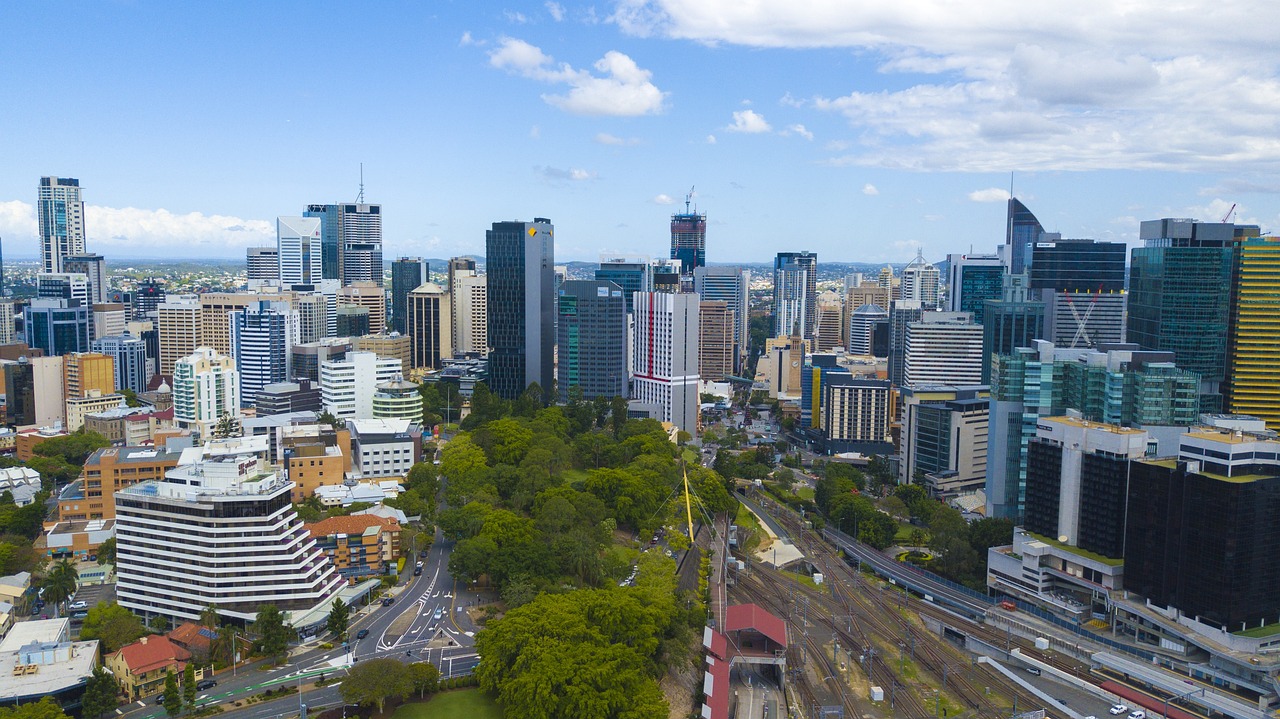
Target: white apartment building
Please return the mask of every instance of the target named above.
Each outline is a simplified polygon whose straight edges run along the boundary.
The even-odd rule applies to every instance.
[[[46,273],[63,272],[63,260],[70,255],[82,254],[85,250],[84,206],[79,180],[74,178],[60,178],[53,175],[40,178],[37,209],[41,249],[42,271]]]
[[[292,623],[329,601],[345,583],[306,530],[289,500],[294,484],[272,470],[258,456],[239,454],[207,456],[169,471],[164,480],[139,483],[115,494],[118,569],[117,592],[119,604],[146,617],[161,615],[175,622],[196,620],[204,608],[215,604],[223,616],[252,621],[262,604],[275,604]]]
[[[304,217],[277,217],[278,278],[282,287],[298,284],[311,284],[322,278],[321,219]]]
[[[15,316],[15,303],[11,300],[0,300],[0,344],[11,344],[15,342],[16,335]]]
[[[403,374],[402,360],[390,358],[379,358],[374,352],[351,352],[342,360],[323,362],[320,367],[320,381],[323,407],[339,419],[356,419],[371,418],[373,414],[372,399],[378,384],[392,381]]]
[[[924,312],[921,321],[908,323],[906,333],[903,386],[914,387],[942,385],[963,386],[980,384],[982,379],[983,326],[972,322],[972,314],[960,312]]]
[[[449,288],[452,301],[452,349],[454,354],[473,353],[487,353],[488,347],[487,314],[487,287],[486,276],[477,274],[474,270],[456,270],[454,274],[454,285]]]
[[[670,422],[691,435],[697,435],[699,403],[699,324],[700,297],[694,293],[636,292],[634,296],[634,321],[630,346],[632,374],[630,399],[639,409],[647,409],[660,421]]]
[[[351,434],[351,442],[353,466],[365,478],[390,477],[402,477],[407,475],[413,464],[421,459],[421,429],[416,423],[406,419],[353,419],[346,422]]]
[[[172,391],[175,424],[180,428],[194,430],[204,437],[223,415],[237,416],[240,407],[239,376],[233,358],[218,354],[211,347],[199,347],[195,353],[176,361],[173,373]]]
[[[200,346],[201,314],[200,300],[196,295],[173,296],[157,306],[156,325],[159,343],[159,363],[158,374],[172,377],[177,360],[191,355]]]

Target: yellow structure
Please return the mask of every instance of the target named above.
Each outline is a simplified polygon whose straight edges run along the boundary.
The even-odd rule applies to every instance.
[[[1233,275],[1234,285],[1229,338],[1228,405],[1230,412],[1255,416],[1266,421],[1268,429],[1280,431],[1280,381],[1276,378],[1280,369],[1280,237],[1247,238],[1238,245]]]
[[[114,359],[110,356],[98,353],[76,353],[63,356],[64,378],[64,399],[87,398],[95,390],[100,396],[113,394],[115,390],[115,380]]]
[[[370,514],[332,517],[306,526],[318,546],[328,557],[340,574],[349,580],[364,576],[380,574],[399,556],[400,525],[394,520]]]
[[[375,353],[380,358],[401,359],[403,369],[411,366],[412,337],[404,335],[372,334],[353,339],[353,350],[358,351],[367,351]]]

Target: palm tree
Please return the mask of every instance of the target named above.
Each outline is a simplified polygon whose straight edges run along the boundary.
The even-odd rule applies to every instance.
[[[216,631],[220,622],[220,617],[217,604],[210,604],[201,612],[199,620],[200,625]]]
[[[45,601],[55,606],[55,617],[57,606],[64,601],[73,596],[77,589],[79,575],[74,565],[68,560],[64,559],[52,567],[45,579],[43,584]]]

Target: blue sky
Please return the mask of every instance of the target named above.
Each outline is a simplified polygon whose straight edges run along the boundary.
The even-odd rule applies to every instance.
[[[384,204],[386,256],[482,253],[484,231],[493,220],[551,217],[557,228],[557,259],[594,260],[602,250],[666,254],[669,216],[695,186],[695,203],[709,215],[708,258],[712,261],[765,261],[780,249],[808,249],[831,261],[908,261],[919,247],[935,261],[948,252],[992,251],[1001,240],[1008,183],[1049,228],[1070,237],[1134,240],[1138,220],[1172,216],[1218,220],[1237,202],[1236,218],[1280,232],[1280,87],[1276,75],[1280,51],[1267,35],[1280,21],[1279,4],[1247,0],[1223,3],[1103,2],[800,0],[623,0],[599,3],[314,3],[77,2],[0,4],[0,230],[7,258],[35,255],[35,185],[42,174],[78,177],[84,188],[90,249],[111,257],[241,257],[245,246],[273,243],[275,216],[299,214],[306,203],[352,200],[363,161],[367,200]]]

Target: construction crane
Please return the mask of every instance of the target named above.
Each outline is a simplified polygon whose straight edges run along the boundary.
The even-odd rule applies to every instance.
[[[697,186],[692,186],[689,192],[686,196],[686,214],[690,214],[690,207],[695,188]]]
[[[1221,221],[1223,223],[1227,223],[1231,219],[1235,212],[1238,203],[1233,203],[1230,209],[1224,216]]]

